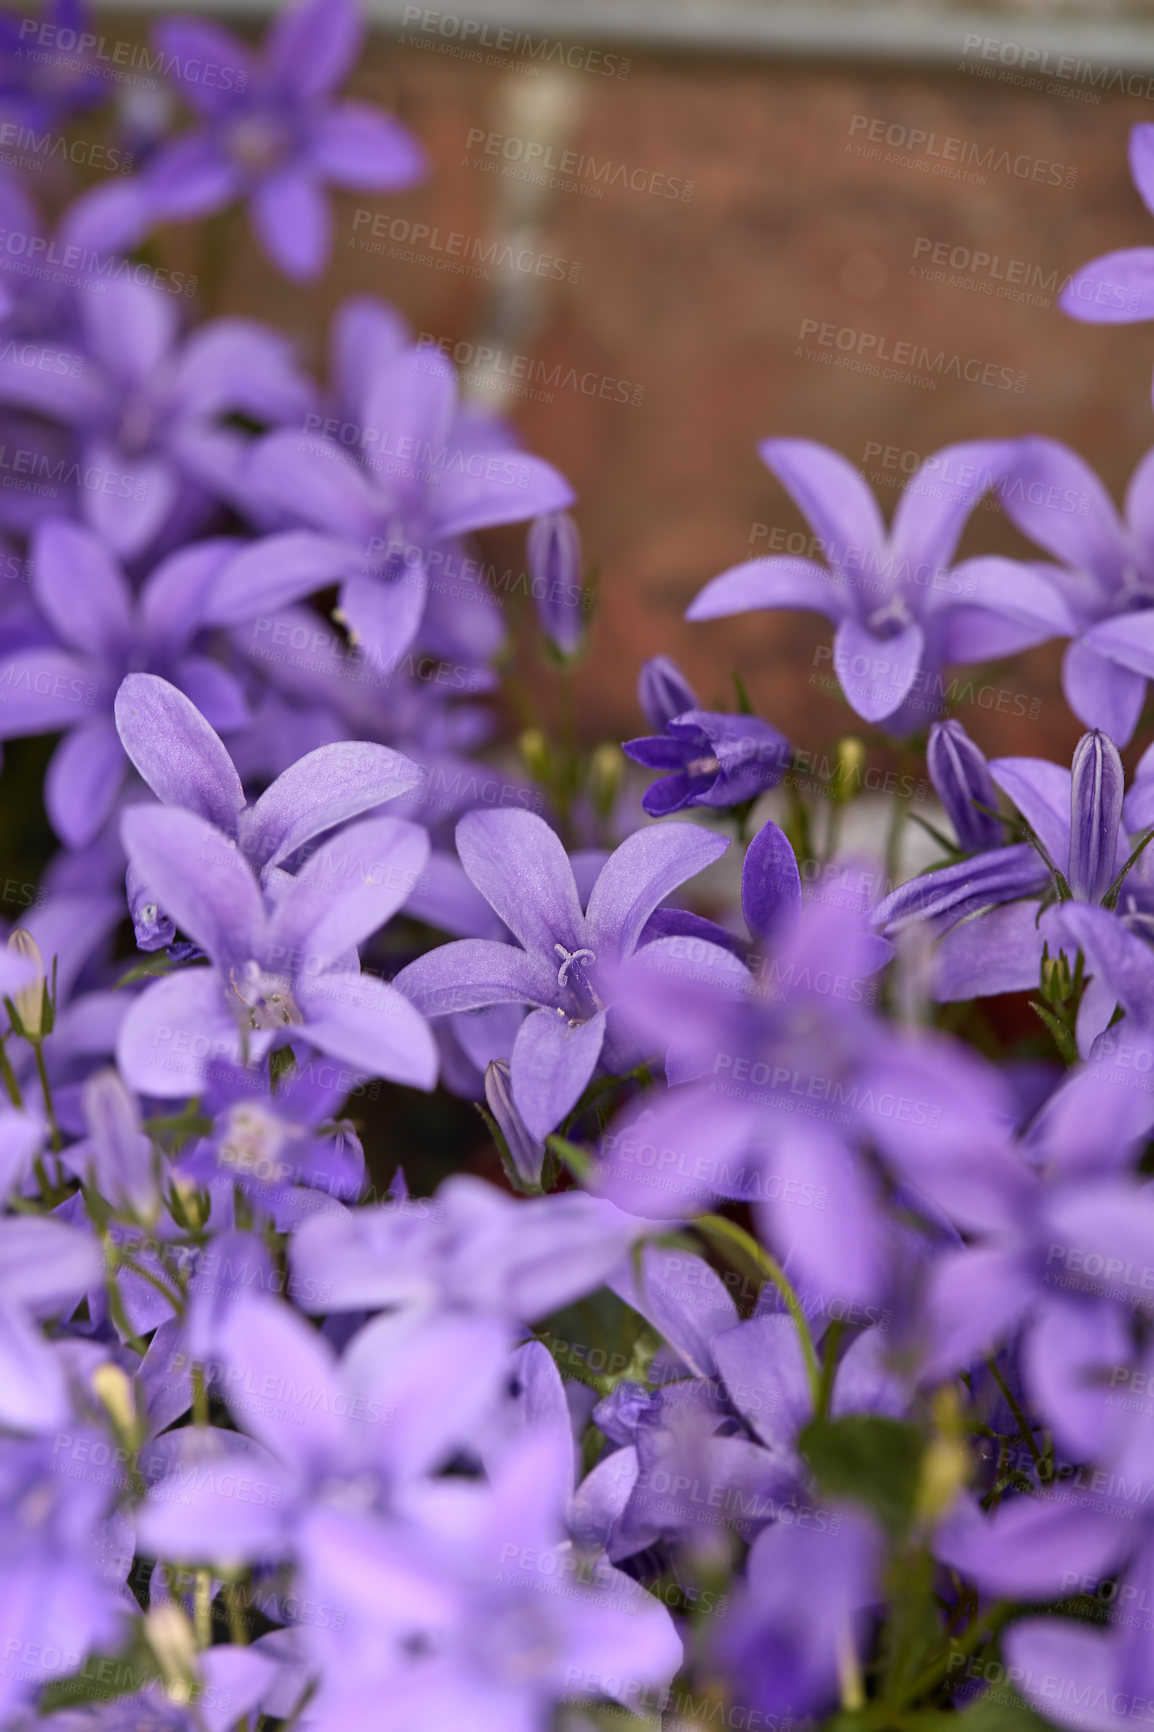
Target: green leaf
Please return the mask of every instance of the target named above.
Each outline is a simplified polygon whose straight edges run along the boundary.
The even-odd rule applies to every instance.
[[[148,957],[128,970],[115,984],[114,990],[118,990],[141,980],[166,975],[188,965],[173,959],[166,954],[157,954]]]
[[[881,1416],[856,1413],[836,1420],[813,1421],[801,1434],[798,1444],[824,1495],[864,1503],[891,1534],[900,1538],[911,1526],[919,1485],[924,1442],[916,1427]]]

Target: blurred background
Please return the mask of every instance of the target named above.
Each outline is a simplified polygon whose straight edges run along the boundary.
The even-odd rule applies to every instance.
[[[530,447],[559,464],[576,485],[587,553],[602,562],[601,605],[581,684],[580,718],[588,737],[638,732],[635,685],[640,660],[660,650],[677,656],[706,702],[731,702],[730,671],[740,668],[756,708],[807,747],[838,734],[849,720],[818,651],[829,631],[814,615],[759,614],[690,628],[683,610],[708,577],[754,553],[811,551],[803,522],[755,454],[759,438],[799,434],[832,444],[870,477],[888,514],[905,477],[923,457],[955,441],[1038,430],[1067,441],[1092,461],[1116,498],[1153,437],[1154,327],[1091,327],[1065,318],[1053,303],[1076,266],[1107,249],[1154,243],[1154,223],[1131,186],[1125,154],[1129,127],[1154,118],[1154,6],[1149,1],[969,6],[814,3],[493,0],[456,10],[374,0],[374,33],[353,88],[392,109],[420,136],[435,164],[427,184],[405,197],[341,199],[333,265],[316,289],[292,290],[248,245],[242,218],[210,258],[196,257],[196,230],[173,231],[164,244],[217,308],[256,313],[291,331],[314,362],[330,307],[347,293],[379,293],[458,359],[468,391],[504,408]],[[961,685],[955,711],[986,749],[1065,754],[1079,731],[1060,697],[1057,646]],[[976,513],[963,551],[1025,551],[994,508]],[[144,43],[152,5],[101,14],[101,27]],[[489,537],[485,557],[523,570],[520,531]],[[158,83],[139,70],[123,90],[145,119]],[[261,13],[230,1],[214,10],[235,26],[259,28]]]

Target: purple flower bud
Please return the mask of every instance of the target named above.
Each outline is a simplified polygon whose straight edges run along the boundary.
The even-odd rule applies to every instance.
[[[643,663],[639,678],[638,693],[641,709],[653,728],[660,732],[665,730],[669,722],[688,711],[700,707],[697,695],[671,658],[660,654]]]
[[[510,1066],[505,1060],[492,1060],[487,1067],[485,1077],[485,1091],[487,1104],[505,1142],[516,1175],[528,1189],[539,1190],[545,1154],[545,1145],[532,1136],[513,1103]]]
[[[1117,845],[1124,793],[1124,773],[1119,753],[1111,740],[1098,729],[1085,734],[1076,747],[1072,764],[1071,799],[1071,831],[1068,882],[1076,900],[1099,903],[1117,872]]]
[[[572,518],[565,512],[552,512],[536,518],[527,533],[527,556],[534,600],[542,630],[560,652],[570,656],[581,646],[585,627],[581,545],[578,529]]]
[[[126,876],[126,893],[138,948],[149,953],[171,945],[175,937],[174,923],[158,905],[155,897],[144,882],[134,866],[129,863]]]
[[[988,808],[997,809],[997,792],[984,756],[960,723],[954,720],[935,722],[931,729],[927,750],[927,767],[932,784],[954,828],[960,848],[967,852],[978,852],[997,847],[1003,839],[1001,824],[989,812],[980,810],[975,801]]]

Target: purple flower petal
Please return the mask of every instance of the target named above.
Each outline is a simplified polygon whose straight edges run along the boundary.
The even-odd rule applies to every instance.
[[[881,639],[855,618],[845,617],[838,625],[834,645],[834,665],[846,697],[855,711],[867,721],[880,722],[899,708],[913,686],[921,664],[926,641],[922,628],[912,622],[891,636]]]
[[[939,1001],[949,1002],[1034,988],[1039,980],[1044,938],[1037,925],[1038,905],[1037,901],[1016,901],[980,913],[954,927],[942,940],[937,955],[934,974],[934,995]]]
[[[152,39],[163,54],[166,75],[172,78],[184,100],[191,109],[208,119],[236,105],[238,94],[248,86],[252,76],[252,60],[247,46],[231,32],[205,19],[180,16],[159,20],[152,30]]]
[[[88,1291],[103,1287],[104,1263],[96,1234],[48,1217],[20,1216],[0,1220],[0,1306],[26,1308],[36,1314],[49,1314],[63,1307],[70,1311]]]
[[[380,1077],[430,1091],[436,1082],[438,1061],[436,1043],[427,1023],[400,991],[372,976],[336,971],[298,982],[298,999],[307,1021],[306,1039],[321,1050],[371,1077]]]
[[[310,159],[323,176],[343,187],[368,190],[393,191],[407,188],[423,178],[428,163],[424,153],[410,133],[389,115],[362,103],[349,101],[340,104],[322,116],[311,144]]]
[[[408,965],[396,977],[394,983],[426,1016],[440,1016],[508,1003],[553,1005],[558,994],[557,973],[551,958],[527,954],[513,945],[486,940],[466,939],[440,946]]]
[[[244,816],[241,839],[243,852],[255,865],[278,865],[315,837],[418,786],[424,778],[418,766],[391,748],[369,743],[338,742],[315,749],[284,771]]]
[[[351,641],[371,667],[384,677],[393,671],[409,649],[420,627],[426,606],[427,580],[424,565],[406,565],[401,575],[392,581],[372,575],[354,575],[345,579],[341,589],[338,617],[349,632]]]
[[[718,860],[728,850],[729,840],[695,825],[681,823],[649,826],[632,834],[608,859],[593,887],[585,914],[590,947],[601,957],[625,958],[631,954],[650,915],[671,892]]]
[[[1121,666],[1147,678],[1154,677],[1154,614],[1147,612],[1133,612],[1116,616],[1098,623],[1088,635],[1095,650]]]
[[[999,498],[1003,510],[1026,535],[1064,564],[1085,569],[1111,588],[1121,580],[1128,555],[1123,529],[1116,508],[1098,477],[1080,457],[1056,440],[1035,436],[1015,442],[1013,460]]]
[[[292,973],[313,972],[331,967],[385,924],[405,901],[421,875],[429,855],[429,836],[422,827],[387,815],[353,824],[319,847],[279,893],[270,923],[268,959],[279,970],[285,958]]]
[[[237,626],[256,620],[339,580],[356,556],[347,544],[327,536],[298,531],[264,537],[224,563],[203,600],[203,621],[206,625]]]
[[[471,880],[526,950],[551,958],[558,942],[569,952],[583,947],[586,927],[568,857],[558,837],[538,815],[511,809],[468,812],[456,826],[456,843],[461,862]]]
[[[712,619],[759,608],[784,607],[816,611],[833,620],[839,620],[851,611],[850,593],[823,568],[807,560],[782,557],[745,562],[715,577],[702,589],[686,611],[686,619],[693,621]]]
[[[96,716],[84,722],[63,739],[54,754],[45,779],[44,796],[46,810],[58,835],[70,848],[82,849],[95,839],[112,812],[126,775],[125,757],[115,728],[107,716]]]
[[[23,651],[0,663],[0,739],[67,730],[91,718],[96,701],[95,666],[80,656],[53,649]]]
[[[1051,952],[1055,949],[1053,937],[1065,938],[1068,955],[1078,948],[1084,951],[1088,970],[1108,982],[1120,1004],[1145,1027],[1154,1027],[1154,952],[1148,944],[1127,929],[1113,912],[1101,908],[1064,902],[1048,911],[1042,924],[1051,937]]]
[[[1005,792],[1038,837],[1055,867],[1064,872],[1068,863],[1070,846],[1071,774],[1065,767],[1042,760],[1026,758],[1002,758],[990,761],[990,769],[995,783]]]
[[[511,1057],[513,1100],[530,1134],[543,1141],[574,1108],[597,1067],[604,1039],[606,1014],[604,1010],[585,1022],[571,1024],[563,1014],[552,1007],[533,1010],[519,1029]]]
[[[890,534],[890,554],[898,585],[915,595],[920,587],[932,595],[943,585],[963,527],[982,496],[999,482],[1014,452],[1013,442],[1005,440],[965,442],[944,448],[927,459],[908,482],[897,503]]]
[[[238,816],[245,804],[242,785],[223,743],[193,703],[173,685],[151,674],[131,674],[122,682],[115,700],[116,727],[125,750],[140,774],[163,804],[186,807],[229,835],[236,835]]]
[[[1099,257],[1075,272],[1058,297],[1058,306],[1067,315],[1084,322],[1096,324],[1126,324],[1154,318],[1154,247],[1119,250]]]
[[[213,969],[195,968],[174,973],[151,984],[130,1006],[117,1037],[117,1063],[127,1083],[139,1093],[165,1099],[188,1097],[199,1093],[206,1072],[214,1062],[244,1063],[238,1025],[225,1006],[220,976]]]
[[[843,575],[851,591],[859,586],[861,574],[882,555],[886,539],[885,526],[874,496],[860,474],[838,452],[806,439],[771,439],[758,444],[759,455],[786,488],[817,535],[829,566]]]
[[[645,1095],[615,1120],[612,1129],[602,1140],[594,1188],[624,1210],[651,1219],[681,1219],[708,1204],[716,1196],[729,1194],[748,1170],[748,1162],[743,1161],[756,1127],[756,1108],[728,1110],[729,1103],[706,1087],[692,1087]]]
[[[37,531],[32,550],[34,592],[37,603],[63,643],[87,655],[114,660],[123,654],[133,635],[133,599],[129,584],[104,543],[90,531],[62,520],[50,520]]]
[[[151,573],[140,594],[140,617],[146,639],[155,655],[165,657],[178,653],[207,621],[204,612],[205,599],[213,590],[219,573],[244,545],[238,539],[220,537],[187,546],[163,560]]]
[[[84,490],[80,503],[84,519],[122,559],[132,559],[150,546],[168,522],[179,499],[180,482],[169,456],[135,456],[106,439],[93,439],[84,450],[85,468],[101,476],[116,475],[123,478],[124,491]]]
[[[216,1341],[225,1366],[221,1392],[238,1427],[264,1444],[274,1456],[302,1467],[320,1469],[336,1452],[341,1436],[336,1357],[327,1340],[284,1303],[263,1294],[244,1293],[233,1303]],[[273,1399],[261,1395],[270,1385],[277,1391]]]
[[[121,838],[132,862],[177,926],[226,967],[250,958],[263,927],[263,911],[258,885],[233,842],[199,815],[179,808],[138,806],[124,812],[121,823]]]
[[[264,55],[266,73],[289,99],[302,102],[328,93],[352,72],[363,40],[364,26],[359,10],[351,0],[296,0],[295,4],[278,14],[265,40]]]
[[[1128,1547],[1131,1523],[1099,1513],[1090,1499],[1085,1506],[1073,1500],[1059,1502],[1052,1498],[1019,1497],[1003,1504],[988,1518],[967,1498],[939,1530],[934,1549],[939,1559],[975,1582],[985,1592],[1013,1599],[1044,1600],[1056,1597],[1068,1588],[1069,1572],[1096,1577]]]
[[[519,522],[566,509],[575,502],[576,494],[562,475],[549,462],[517,452],[499,456],[484,456],[479,462],[464,453],[462,462],[449,461],[428,501],[432,529],[438,538],[448,538],[472,530]]]
[[[749,844],[742,869],[741,892],[742,909],[749,931],[756,940],[766,941],[797,918],[801,905],[801,886],[799,869],[792,845],[778,825],[768,820]]]
[[[1092,627],[1083,637],[1069,643],[1064,656],[1062,671],[1063,692],[1071,709],[1086,726],[1101,729],[1122,748],[1129,743],[1139,720],[1146,693],[1146,676],[1123,665],[1109,655],[1100,653],[1097,643],[1098,627]],[[1107,633],[1107,642],[1117,634]]]
[[[311,175],[290,168],[264,179],[256,189],[250,204],[253,223],[263,249],[286,276],[295,281],[306,281],[321,275],[331,249],[332,217],[327,199]]]

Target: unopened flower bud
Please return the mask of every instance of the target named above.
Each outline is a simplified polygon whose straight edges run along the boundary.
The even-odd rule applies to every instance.
[[[12,1001],[25,1033],[34,1040],[41,1034],[43,1025],[45,976],[41,954],[35,940],[29,932],[22,928],[17,928],[8,936],[8,948],[35,966],[35,977],[13,995]]]
[[[867,754],[864,742],[856,736],[849,735],[839,740],[837,746],[836,768],[831,793],[836,802],[843,804],[851,800],[860,787]]]
[[[545,1145],[532,1136],[524,1124],[512,1098],[510,1067],[506,1061],[494,1060],[488,1064],[485,1077],[485,1090],[488,1107],[505,1143],[514,1172],[527,1189],[539,1190],[545,1155]]]
[[[1075,750],[1072,765],[1071,796],[1071,831],[1068,882],[1075,899],[1098,904],[1116,876],[1118,839],[1124,792],[1124,773],[1119,753],[1111,740],[1098,729],[1084,734]]]
[[[150,1608],[144,1620],[146,1638],[156,1658],[169,1698],[174,1701],[191,1701],[197,1677],[196,1662],[196,1640],[192,1624],[185,1611],[175,1601],[167,1600]]]
[[[596,747],[591,758],[588,783],[591,801],[598,816],[607,820],[614,808],[621,788],[625,761],[621,750],[611,743],[605,742]]]
[[[520,737],[519,744],[522,757],[527,769],[536,781],[546,787],[551,785],[553,773],[552,762],[547,738],[541,729],[533,727],[523,731]]]
[[[137,1415],[133,1384],[124,1371],[112,1361],[107,1361],[96,1368],[92,1376],[92,1387],[97,1398],[108,1413],[120,1437],[134,1437],[137,1429]]]
[[[649,723],[659,732],[663,732],[670,721],[690,710],[701,708],[697,695],[672,659],[663,654],[646,660],[639,675],[638,694],[640,706]]]
[[[527,539],[527,555],[532,591],[541,628],[559,652],[567,656],[574,654],[581,646],[585,630],[581,543],[576,524],[566,512],[552,512],[537,518],[530,527]]]
[[[997,807],[997,793],[986,759],[959,722],[952,719],[936,722],[931,729],[927,749],[927,767],[931,782],[953,826],[960,848],[967,853],[983,851],[998,846],[1002,838],[1002,827],[993,813]]]

